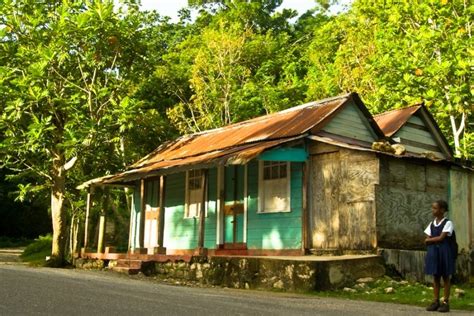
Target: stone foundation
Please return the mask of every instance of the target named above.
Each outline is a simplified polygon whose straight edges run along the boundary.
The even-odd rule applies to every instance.
[[[273,289],[286,291],[299,292],[340,288],[353,285],[357,279],[364,277],[382,277],[385,272],[382,258],[375,256],[345,259],[338,258],[318,260],[304,260],[282,259],[255,257],[203,257],[195,256],[188,262],[180,260],[163,262],[149,261],[142,262],[141,272],[148,276],[153,275],[163,278],[197,282],[204,284],[211,285],[245,289]],[[107,262],[93,264],[90,260],[77,261],[76,266],[82,268],[99,268]],[[115,264],[114,260],[110,260],[107,265],[111,266]]]

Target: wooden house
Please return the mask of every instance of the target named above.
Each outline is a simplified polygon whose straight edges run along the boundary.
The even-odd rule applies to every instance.
[[[184,136],[161,145],[154,151],[121,173],[91,180],[83,184],[80,188],[90,188],[96,186],[126,186],[132,189],[132,204],[130,220],[129,253],[178,255],[183,254],[232,255],[295,255],[327,253],[340,254],[347,253],[376,252],[379,248],[402,249],[423,249],[423,228],[431,220],[430,203],[440,198],[449,199],[449,171],[452,166],[452,152],[432,117],[422,105],[374,117],[370,114],[356,93],[336,97],[309,103],[221,128]],[[407,153],[401,155],[372,149],[372,144],[378,141],[398,142],[406,147]],[[88,247],[88,226],[86,222],[85,248]],[[472,173],[467,172],[468,182],[472,184]],[[103,250],[101,240],[98,253]]]

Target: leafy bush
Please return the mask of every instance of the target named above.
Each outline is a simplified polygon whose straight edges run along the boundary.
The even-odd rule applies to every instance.
[[[44,236],[40,236],[32,243],[28,245],[20,257],[24,262],[28,262],[34,265],[44,265],[45,263],[46,256],[49,256],[51,254],[52,246],[52,236],[53,235],[49,234]]]

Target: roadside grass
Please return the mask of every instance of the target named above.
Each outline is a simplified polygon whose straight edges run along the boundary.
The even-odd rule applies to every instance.
[[[389,302],[403,304],[414,305],[424,307],[429,305],[433,299],[433,291],[432,287],[417,283],[411,283],[404,281],[399,282],[391,279],[388,277],[384,277],[373,282],[357,284],[349,290],[348,288],[339,290],[314,292],[314,295],[322,297],[332,297],[345,298],[353,300],[362,300],[382,302]],[[474,288],[472,283],[465,285],[454,285],[451,287],[450,306],[452,309],[467,310],[474,311]],[[462,289],[464,292],[464,296],[457,297],[455,294],[455,289]],[[385,290],[390,287],[393,288],[393,293],[386,293]],[[441,288],[441,297],[443,293],[443,288]]]
[[[40,236],[33,242],[28,245],[20,257],[24,263],[26,262],[33,266],[44,266],[46,263],[46,256],[49,256],[51,254],[52,236],[49,234],[45,236]]]
[[[2,236],[0,236],[0,248],[10,248],[25,247],[33,242],[33,240],[22,238],[17,238]]]

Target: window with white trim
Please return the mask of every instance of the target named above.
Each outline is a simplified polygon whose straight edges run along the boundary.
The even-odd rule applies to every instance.
[[[203,198],[202,178],[205,174],[200,170],[191,170],[186,172],[186,193],[185,214],[185,218],[189,218],[198,217],[200,213],[201,205]]]
[[[259,213],[284,212],[290,212],[290,163],[285,161],[259,161]]]

